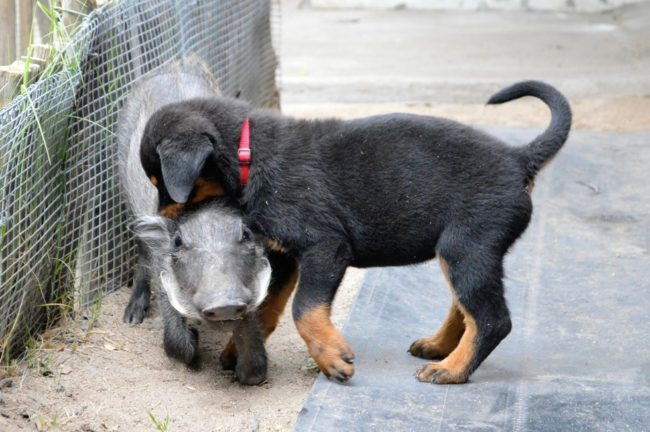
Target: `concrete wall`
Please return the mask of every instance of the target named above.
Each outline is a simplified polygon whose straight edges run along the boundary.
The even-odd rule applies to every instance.
[[[399,9],[403,8],[414,9],[466,10],[484,10],[488,9],[501,10],[561,11],[568,12],[595,12],[611,10],[627,4],[640,3],[650,3],[650,0],[309,0],[305,2],[316,8],[366,8]]]

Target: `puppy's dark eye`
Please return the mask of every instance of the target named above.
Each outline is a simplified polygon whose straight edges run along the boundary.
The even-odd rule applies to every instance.
[[[183,242],[181,236],[178,234],[176,234],[173,239],[173,244],[175,248],[180,248],[183,244]]]
[[[242,229],[242,241],[246,241],[247,242],[252,240],[253,238],[253,234],[250,230],[250,229],[244,226]]]

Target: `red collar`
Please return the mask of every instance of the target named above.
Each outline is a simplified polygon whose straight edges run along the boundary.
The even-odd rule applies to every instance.
[[[240,181],[242,186],[246,185],[249,179],[249,171],[251,160],[250,137],[250,130],[249,119],[247,116],[243,122],[241,135],[238,152],[238,158],[240,170]]]

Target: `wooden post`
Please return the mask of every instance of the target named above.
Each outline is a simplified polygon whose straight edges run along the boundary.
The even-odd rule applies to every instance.
[[[24,73],[27,68],[26,63],[22,60],[18,60],[7,66],[0,66],[0,106],[3,106],[11,100],[18,92],[22,83]],[[40,69],[40,65],[30,62],[28,76],[29,82],[33,82]]]
[[[45,66],[49,60],[50,46],[39,44],[32,45],[32,55],[28,63],[28,58],[22,55],[20,60],[15,61],[11,64],[6,66],[0,66],[0,107],[9,102],[20,91],[20,86],[23,82],[25,71],[28,70],[27,74],[28,82],[31,83],[35,81],[39,73]]]
[[[27,50],[30,42],[30,35],[32,28],[32,24],[34,13],[34,8],[37,7],[35,0],[19,0],[15,2],[16,7],[19,8],[16,12],[17,16],[16,24],[18,27],[15,32],[16,34],[16,50],[15,57],[9,61],[12,61],[23,55],[27,54]]]
[[[0,36],[0,64],[10,64],[16,57],[16,46],[15,29],[16,19],[15,0],[0,0],[0,9],[3,13],[0,13],[0,28],[2,29],[2,33]]]

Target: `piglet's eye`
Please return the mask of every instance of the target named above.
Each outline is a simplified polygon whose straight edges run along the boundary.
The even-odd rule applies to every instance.
[[[250,229],[244,226],[243,228],[242,226],[242,241],[251,241],[253,238],[253,234],[250,230]]]
[[[178,234],[176,234],[173,239],[173,244],[175,248],[180,248],[183,244],[183,242],[181,236]]]

